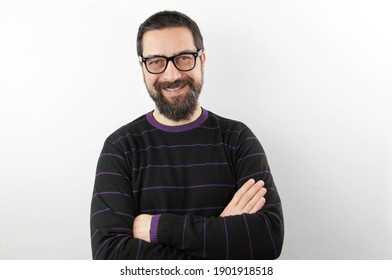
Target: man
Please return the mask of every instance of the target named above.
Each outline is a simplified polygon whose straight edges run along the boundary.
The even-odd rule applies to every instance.
[[[94,259],[273,259],[279,257],[283,242],[283,218],[279,195],[273,181],[264,151],[251,130],[241,123],[218,116],[200,106],[198,100],[202,87],[205,56],[202,37],[196,23],[185,15],[177,12],[164,11],[153,15],[140,26],[137,38],[137,50],[147,89],[156,106],[154,110],[115,131],[105,142],[98,164],[91,209],[91,239]]]

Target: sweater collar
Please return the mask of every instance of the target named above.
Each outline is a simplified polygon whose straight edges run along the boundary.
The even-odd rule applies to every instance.
[[[160,123],[155,119],[153,115],[153,111],[150,112],[146,114],[146,117],[149,123],[153,126],[163,131],[168,132],[175,132],[173,133],[179,132],[183,132],[191,130],[200,126],[208,117],[208,111],[202,108],[202,112],[200,116],[194,121],[190,123],[184,125],[172,126],[165,125]]]

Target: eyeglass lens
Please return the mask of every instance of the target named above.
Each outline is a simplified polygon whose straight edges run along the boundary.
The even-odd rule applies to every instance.
[[[173,61],[175,65],[179,70],[186,71],[191,70],[195,65],[195,57],[191,54],[182,54],[175,57],[174,57]],[[159,73],[164,71],[168,62],[166,58],[164,57],[153,57],[146,60],[146,64],[147,70],[153,73]]]

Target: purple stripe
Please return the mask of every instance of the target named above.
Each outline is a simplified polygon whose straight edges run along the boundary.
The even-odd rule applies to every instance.
[[[225,217],[223,217],[224,227],[225,231],[226,243],[226,259],[229,259],[229,246],[228,233],[226,221]]]
[[[183,145],[177,145],[169,146],[171,145],[152,146],[147,146],[146,148],[142,149],[138,149],[134,148],[129,151],[124,152],[125,155],[129,154],[135,151],[135,152],[139,152],[146,151],[150,149],[171,148],[191,147],[209,147],[207,146],[217,147],[223,145],[231,149],[237,150],[237,147],[231,146],[227,144],[223,143],[218,143],[220,144],[201,144]]]
[[[219,125],[218,127],[211,127],[203,126],[199,126],[199,128],[209,129],[214,130],[219,130],[220,129]]]
[[[108,211],[111,209],[109,208],[105,208],[107,209],[100,210],[96,212],[91,215],[90,219],[97,214]]]
[[[93,196],[94,199],[97,195],[121,195],[129,197],[131,196],[128,194],[123,193],[119,192],[97,192],[99,193],[95,193]]]
[[[137,152],[146,151],[150,149],[154,149],[169,148],[169,149],[174,148],[193,147],[210,147],[208,146],[216,147],[221,146],[226,144],[222,143],[219,143],[217,144],[192,144],[174,145],[169,145],[151,146],[147,146],[146,148],[142,149],[138,149],[134,148],[129,151],[128,151],[124,153],[129,153],[135,151]]]
[[[101,173],[97,173],[96,176],[105,175],[122,176],[121,177],[124,175],[118,173],[110,172],[99,172]]]
[[[242,133],[243,130],[234,130],[226,129],[225,133],[226,132],[231,133]]]
[[[253,251],[252,244],[250,236],[250,233],[246,217],[246,215],[244,214],[241,215],[243,216],[246,227],[248,238],[249,245],[250,251],[250,259],[253,260]]]
[[[226,133],[240,133],[243,131],[241,130],[242,131],[236,130],[227,129],[225,130],[221,130],[221,127],[220,126],[214,127],[200,126],[200,128],[215,130],[220,130]]]
[[[132,121],[131,123],[132,125],[142,122],[147,122],[146,118],[145,117],[145,116],[139,120]]]
[[[256,139],[257,141],[257,137],[248,137],[246,138],[236,146],[239,147],[245,142],[249,140],[253,140]]]
[[[110,239],[108,239],[104,241],[101,245],[96,252],[95,256],[94,254],[94,259],[97,259],[97,256],[98,254],[106,244],[106,243],[110,241]]]
[[[207,218],[203,217],[203,231],[204,229],[203,236],[203,258],[207,257],[206,256],[206,225],[205,221],[206,219]]]
[[[154,215],[153,217],[152,215],[150,230],[150,242],[153,243],[158,243],[158,227],[159,223],[160,215]]]
[[[142,240],[139,240],[139,244],[137,253],[136,258],[137,259],[139,259],[139,255],[142,243]]]
[[[117,246],[116,249],[114,256],[114,259],[117,259],[118,251],[120,247],[125,240],[129,238],[130,237],[126,237],[122,238],[122,239]]]
[[[279,222],[282,226],[283,224],[283,222],[280,217],[276,214],[272,212],[267,210],[268,211],[264,210],[263,212],[269,214],[267,215],[271,215],[278,219]]]
[[[206,120],[208,116],[208,112],[207,111],[203,109],[203,111],[202,115],[199,119],[194,122],[190,124],[179,126],[166,126],[159,123],[158,123],[152,115],[152,112],[148,113],[146,116],[150,124],[153,123],[152,125],[157,128],[146,130],[140,133],[128,133],[125,135],[121,136],[111,144],[115,144],[118,142],[122,139],[127,138],[131,136],[142,136],[146,133],[151,132],[153,132],[157,130],[163,130],[169,132],[180,132],[192,129],[197,127],[201,128],[214,130],[218,129],[222,129],[219,127],[208,127],[200,125],[202,123]],[[230,133],[240,133],[243,131],[230,130],[228,129],[224,131]],[[251,138],[250,136],[249,138],[247,138],[242,142],[240,144],[250,139],[258,139],[255,137]]]
[[[92,240],[96,234],[96,233],[100,231],[100,229],[97,229],[97,231],[96,229],[94,233],[91,237]]]
[[[198,127],[207,120],[208,116],[208,111],[202,108],[202,110],[201,114],[196,120],[186,124],[182,125],[174,126],[170,126],[159,123],[153,116],[153,112],[149,112],[146,116],[148,122],[153,126],[163,131],[167,132],[176,133],[188,131],[194,129]]]
[[[159,248],[157,254],[156,253],[157,257],[156,259],[158,260],[162,259],[160,257],[166,245],[160,244],[159,245],[161,245],[157,248]],[[156,245],[158,246],[158,244]]]
[[[190,211],[207,210],[213,210],[220,209],[224,209],[224,207],[205,207],[203,208],[192,208],[174,209],[148,209],[140,210],[141,213],[146,213],[163,212],[167,212],[174,211],[172,212]]]
[[[91,215],[90,219],[97,214],[104,212],[110,211],[110,208],[105,208],[107,209],[100,210],[96,212]],[[115,211],[113,213],[120,215],[122,215],[133,218],[135,217],[129,214]]]
[[[237,186],[233,185],[225,184],[205,184],[207,185],[203,185],[185,186],[162,186],[144,187],[139,190],[135,190],[133,191],[134,193],[142,191],[160,189],[192,189],[196,188],[215,187],[229,187],[233,188]]]
[[[122,139],[127,138],[130,136],[142,136],[146,133],[151,132],[153,132],[161,129],[158,128],[156,128],[152,129],[144,130],[143,132],[139,133],[128,133],[125,135],[119,137],[116,141],[112,142],[112,144],[115,144]],[[220,130],[222,128],[220,127],[209,127],[201,125],[197,126],[196,127],[207,129],[216,130],[216,129]],[[232,133],[241,133],[242,131],[226,129],[225,132]],[[177,131],[177,130],[181,131],[181,128],[178,128],[169,126],[168,128],[171,132],[171,130]],[[147,117],[150,113],[151,114],[153,113],[151,112],[146,115]],[[156,119],[152,119],[155,124],[154,120]],[[143,120],[140,121],[144,121],[144,118]],[[163,130],[166,130],[166,126],[165,129]]]
[[[247,176],[243,177],[238,180],[238,184],[240,184],[241,181],[249,179],[249,178],[254,176],[257,175],[266,173],[270,173],[270,171],[265,170],[267,171],[262,171],[251,174]]]
[[[201,166],[218,165],[227,165],[230,163],[226,162],[224,163],[208,163],[198,164],[180,165],[150,165],[143,167],[137,168],[133,168],[134,171],[137,170],[152,168],[167,168],[165,167],[174,168],[184,168]]]
[[[116,230],[125,231],[132,232],[130,229],[126,228],[111,228],[112,230]],[[102,230],[98,229],[97,229],[91,237],[92,240],[98,232]]]
[[[265,208],[273,208],[282,204],[279,202],[278,203],[272,204],[266,204],[263,206],[263,210]]]
[[[124,159],[125,161],[125,158],[119,155],[114,154],[110,153],[104,153],[100,155],[100,157],[107,156],[112,156],[117,157],[121,159]]]
[[[232,146],[231,146],[227,144],[224,145],[231,149],[236,150],[239,148]]]
[[[130,181],[129,177],[125,176],[123,176],[123,175],[119,173],[109,172],[101,172],[99,173],[98,174],[97,172],[96,177],[99,176],[104,175],[119,176],[124,178]]]
[[[115,211],[114,213],[120,215],[126,216],[132,218],[134,218],[134,216],[126,213],[120,212]]]
[[[114,144],[115,144],[122,139],[127,138],[130,136],[142,136],[146,133],[151,132],[158,130],[157,128],[153,128],[155,129],[146,130],[140,133],[127,133],[126,135],[122,136],[121,136],[115,141],[111,143]]]
[[[262,215],[265,221],[266,226],[268,230],[271,241],[272,244],[274,249],[276,258],[278,257],[276,246],[274,241],[272,235],[270,228],[268,219],[266,217],[264,213],[263,215]]]
[[[185,238],[185,234],[186,224],[188,216],[185,216],[183,227],[182,242],[182,251],[184,248]]]
[[[130,235],[122,234],[117,234],[119,235],[112,236],[112,237],[105,240],[97,250],[95,255],[94,258],[95,259],[96,259],[98,254],[99,254],[102,249],[106,244],[107,243],[112,240],[118,238],[120,236],[128,236]]]
[[[265,157],[265,153],[253,153],[255,154],[251,154],[243,157],[239,159],[238,158],[238,162],[244,159],[251,157],[260,155],[264,155]]]

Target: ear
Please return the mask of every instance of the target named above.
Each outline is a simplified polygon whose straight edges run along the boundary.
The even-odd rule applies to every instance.
[[[204,67],[204,66],[206,59],[206,55],[204,51],[203,51],[202,55],[200,57],[202,66]]]

